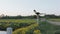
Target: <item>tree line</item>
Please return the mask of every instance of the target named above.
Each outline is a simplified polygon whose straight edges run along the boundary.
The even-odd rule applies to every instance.
[[[25,19],[23,18],[32,19],[36,19],[36,15],[27,16],[23,16],[19,15],[17,16],[6,16],[0,17],[0,19]],[[42,16],[38,16],[41,18],[60,18],[60,16],[54,15],[46,15]]]

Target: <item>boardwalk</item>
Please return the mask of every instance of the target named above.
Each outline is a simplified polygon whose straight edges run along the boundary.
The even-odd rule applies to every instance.
[[[47,20],[48,22],[49,23],[55,25],[59,25],[60,27],[60,22],[52,21]]]

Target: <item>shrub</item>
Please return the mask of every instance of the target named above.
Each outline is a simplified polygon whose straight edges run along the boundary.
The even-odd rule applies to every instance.
[[[41,34],[40,30],[34,30],[33,34]]]
[[[38,24],[34,23],[36,24],[33,24],[29,26],[18,29],[13,32],[13,34],[33,34],[33,32],[38,26]]]

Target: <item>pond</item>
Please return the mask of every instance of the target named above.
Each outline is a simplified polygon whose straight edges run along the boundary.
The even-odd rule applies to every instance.
[[[0,31],[0,34],[7,34],[7,32],[5,31]]]

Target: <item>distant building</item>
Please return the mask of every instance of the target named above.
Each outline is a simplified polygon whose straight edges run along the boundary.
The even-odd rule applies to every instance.
[[[41,18],[40,17],[41,21],[46,21],[46,18]]]

